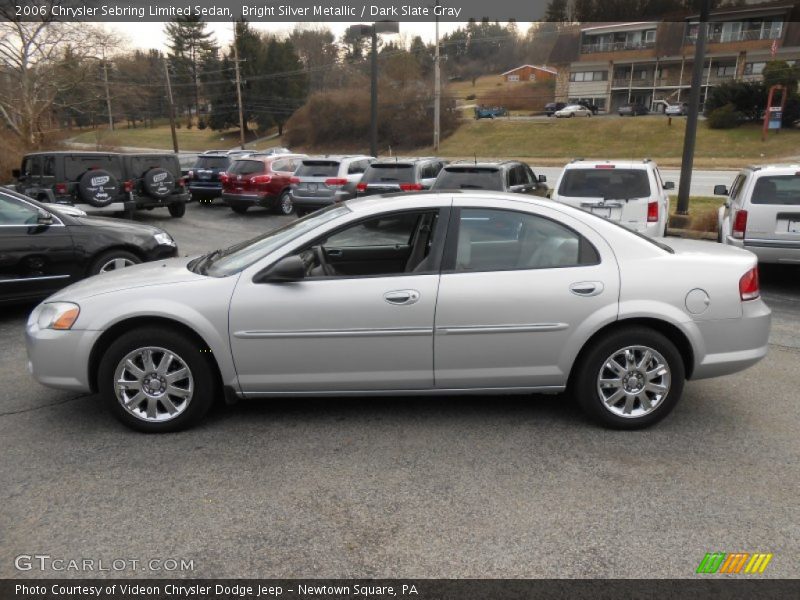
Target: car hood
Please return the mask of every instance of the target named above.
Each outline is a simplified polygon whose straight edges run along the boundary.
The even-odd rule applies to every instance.
[[[109,217],[89,216],[84,216],[72,217],[75,223],[79,225],[92,226],[97,226],[122,232],[143,235],[152,235],[163,232],[163,230],[154,226]]]
[[[183,257],[145,263],[87,278],[69,286],[49,297],[46,301],[77,301],[94,296],[140,287],[160,286],[207,279],[207,277],[189,271],[186,264],[195,257]]]

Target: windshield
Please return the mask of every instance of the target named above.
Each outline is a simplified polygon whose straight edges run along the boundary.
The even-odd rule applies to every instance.
[[[265,165],[263,162],[254,160],[245,160],[235,160],[228,170],[229,174],[240,175],[248,175],[265,172]]]
[[[334,161],[304,161],[295,173],[295,176],[300,177],[333,177],[339,174],[339,163]]]
[[[230,160],[226,157],[215,157],[207,156],[205,157],[199,157],[195,163],[194,168],[203,169],[219,169],[223,170],[227,168]]]
[[[363,176],[362,181],[367,183],[396,182],[414,182],[414,170],[412,165],[408,164],[391,164],[373,164],[368,168]]]
[[[563,176],[558,192],[561,196],[574,197],[616,199],[638,198],[650,196],[650,185],[647,171],[643,169],[597,168],[578,168],[576,169],[567,169]]]
[[[285,226],[244,242],[239,243],[217,253],[212,253],[190,263],[190,269],[194,270],[213,277],[224,277],[237,273],[253,264],[285,244],[324,224],[351,212],[345,205],[336,204],[292,222]]]
[[[434,189],[438,190],[443,189],[471,189],[494,190],[502,191],[503,187],[502,175],[498,169],[494,168],[468,167],[470,168],[446,168],[441,172],[434,185]]]

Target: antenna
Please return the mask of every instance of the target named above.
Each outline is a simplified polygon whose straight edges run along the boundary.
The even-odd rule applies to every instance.
[[[477,165],[477,157],[475,151],[474,154],[474,164]]]

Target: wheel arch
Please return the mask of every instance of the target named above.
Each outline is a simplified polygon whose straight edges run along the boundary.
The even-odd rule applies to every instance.
[[[141,316],[126,319],[118,322],[109,328],[100,336],[91,349],[88,364],[88,379],[92,393],[97,393],[99,388],[98,381],[98,374],[100,363],[105,352],[116,339],[125,334],[138,328],[149,326],[154,326],[179,332],[185,335],[194,341],[202,348],[209,348],[209,344],[198,332],[186,324],[169,318],[156,316]],[[206,359],[213,372],[215,381],[218,386],[218,391],[223,390],[223,380],[220,368],[212,352],[208,351]]]
[[[653,330],[663,335],[676,346],[684,364],[686,379],[690,379],[693,373],[695,360],[695,351],[688,336],[675,325],[665,320],[649,317],[633,317],[615,321],[600,328],[584,343],[572,364],[568,379],[568,388],[571,387],[579,367],[585,356],[597,341],[612,332],[635,326],[642,326]]]
[[[96,250],[88,256],[85,271],[85,276],[87,277],[91,275],[92,266],[99,257],[111,251],[119,250],[131,253],[141,260],[142,262],[146,262],[147,258],[140,248],[134,245],[128,244],[116,244]]]

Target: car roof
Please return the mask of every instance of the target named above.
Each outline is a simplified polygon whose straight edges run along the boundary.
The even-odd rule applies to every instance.
[[[433,156],[423,157],[390,157],[379,158],[372,166],[387,164],[398,163],[414,163],[423,161],[438,160],[442,160],[438,157]]]
[[[466,160],[454,161],[443,167],[447,169],[456,168],[467,168],[471,167],[480,168],[498,168],[520,164],[524,164],[520,161],[503,159],[494,161],[490,160],[482,161],[472,161]]]
[[[111,151],[107,152],[97,151],[90,151],[69,150],[65,151],[39,151],[26,153],[25,156],[44,155],[81,156],[120,156],[120,153]]]
[[[310,161],[337,161],[357,159],[367,159],[373,157],[366,155],[353,154],[337,155],[332,154],[330,155],[314,155],[308,156],[302,160],[303,162]]]
[[[630,169],[647,169],[651,166],[655,167],[656,163],[649,159],[644,159],[639,161],[631,160],[624,161],[622,160],[589,160],[578,158],[568,163],[564,169],[578,169],[582,168],[589,169],[599,166],[607,165],[615,167]]]
[[[255,154],[250,155],[241,157],[235,159],[235,161],[244,160],[250,160],[266,162],[271,162],[288,158],[305,158],[308,156],[304,154],[293,154],[275,154],[271,155]]]
[[[772,163],[774,164],[756,165],[748,165],[741,170],[747,170],[755,172],[760,172],[789,171],[800,172],[800,164],[796,163]]]

